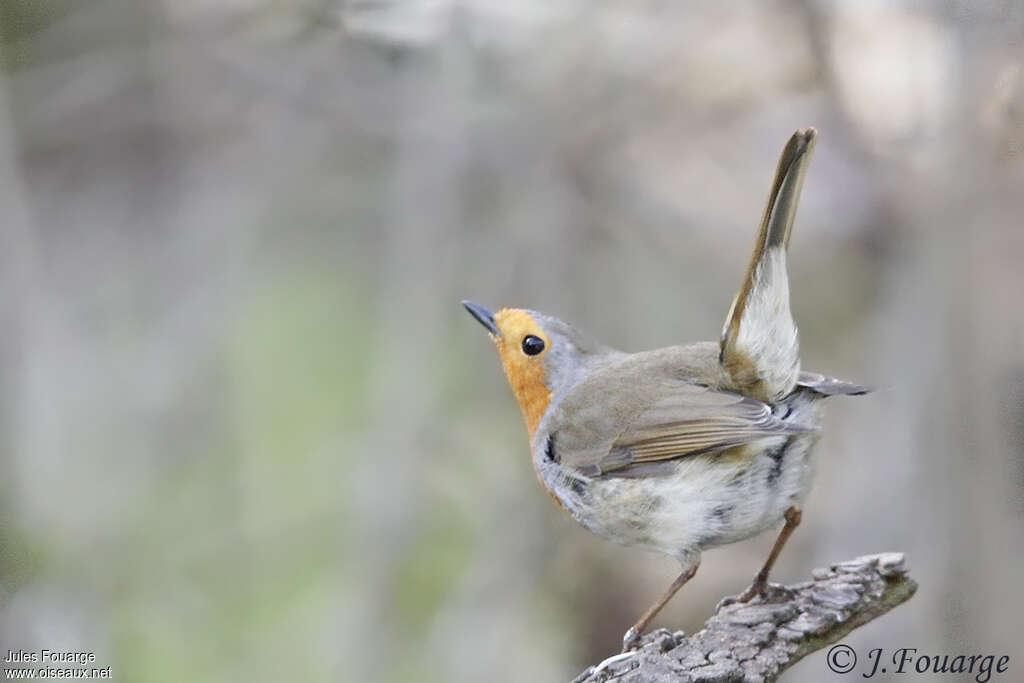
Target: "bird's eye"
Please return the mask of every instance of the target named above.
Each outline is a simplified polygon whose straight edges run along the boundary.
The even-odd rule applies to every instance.
[[[522,342],[522,347],[524,354],[532,356],[541,353],[545,347],[545,342],[537,336],[531,335],[527,335]]]

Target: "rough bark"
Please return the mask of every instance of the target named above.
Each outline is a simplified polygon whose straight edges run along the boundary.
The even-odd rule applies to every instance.
[[[880,616],[910,598],[918,586],[906,573],[903,553],[887,553],[862,557],[812,571],[813,580],[786,587],[774,586],[769,594],[745,604],[733,604],[720,607],[701,631],[690,636],[661,629],[646,635],[638,651],[583,672],[574,683],[655,683],[709,683],[764,682],[776,680],[782,672],[810,653],[836,642],[854,629]]]

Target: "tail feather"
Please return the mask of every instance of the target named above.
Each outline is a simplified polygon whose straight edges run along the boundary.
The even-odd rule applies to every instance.
[[[865,386],[826,376],[818,373],[806,372],[800,372],[797,385],[809,389],[823,396],[846,395],[863,395],[873,391],[870,387]]]
[[[782,152],[750,264],[739,292],[733,302],[722,333],[720,359],[724,372],[735,390],[763,401],[774,402],[789,393],[795,387],[799,373],[799,347],[796,327],[790,311],[786,255],[800,193],[816,136],[815,129],[809,128],[793,134]]]

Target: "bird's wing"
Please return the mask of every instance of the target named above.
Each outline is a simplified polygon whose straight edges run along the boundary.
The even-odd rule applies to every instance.
[[[550,446],[561,463],[586,475],[647,476],[665,473],[665,462],[688,456],[719,451],[770,436],[807,432],[809,428],[786,423],[774,416],[766,403],[733,392],[716,390],[678,378],[664,377],[656,381],[646,378],[641,387],[625,387],[618,393],[589,395],[585,392],[577,397],[578,403],[571,412],[578,418],[552,432]],[[592,409],[592,403],[599,403],[605,410]]]

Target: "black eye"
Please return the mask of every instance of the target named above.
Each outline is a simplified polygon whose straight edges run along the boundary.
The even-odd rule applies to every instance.
[[[529,335],[522,340],[522,347],[524,354],[532,356],[541,353],[545,347],[545,342],[537,336]]]

